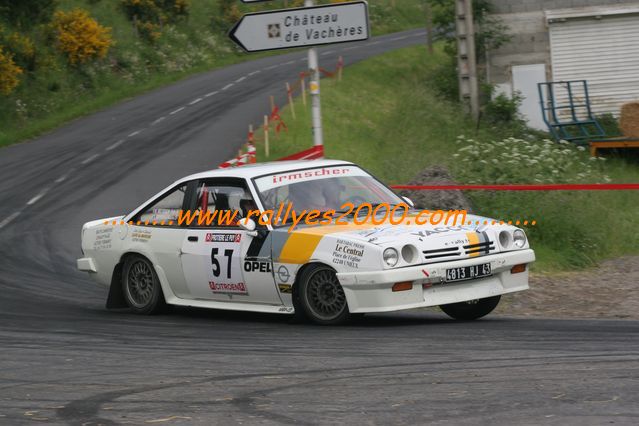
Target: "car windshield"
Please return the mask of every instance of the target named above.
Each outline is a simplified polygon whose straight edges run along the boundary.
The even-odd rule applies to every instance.
[[[392,206],[402,203],[401,199],[389,189],[359,167],[348,165],[340,165],[284,172],[261,177],[255,180],[256,186],[264,205],[265,210],[277,210],[280,205],[292,204],[292,209],[297,212],[316,210],[322,212],[333,210],[337,212],[348,210],[348,203],[358,206],[363,203],[369,203],[373,206],[386,203]]]

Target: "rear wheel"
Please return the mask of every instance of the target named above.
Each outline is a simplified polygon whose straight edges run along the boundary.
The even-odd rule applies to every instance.
[[[134,255],[126,258],[123,269],[122,280],[123,292],[125,300],[132,311],[138,314],[154,314],[159,312],[165,308],[165,302],[159,280],[151,262],[142,256]]]
[[[501,296],[492,297],[464,302],[442,305],[440,307],[444,313],[457,320],[474,320],[482,317],[492,312],[497,306],[500,300]]]
[[[307,318],[320,325],[335,325],[344,323],[349,319],[350,315],[343,289],[333,269],[323,265],[311,265],[302,272],[299,283],[299,304]]]

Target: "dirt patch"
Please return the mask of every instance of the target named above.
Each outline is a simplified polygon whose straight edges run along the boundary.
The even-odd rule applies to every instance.
[[[628,256],[603,262],[599,267],[578,272],[557,273],[552,275],[540,274],[532,274],[530,280],[530,290],[505,296],[496,311],[497,314],[538,317],[573,318],[639,319],[639,256]]]
[[[425,209],[436,210],[434,209],[450,210],[454,210],[458,209],[472,212],[472,206],[470,202],[460,190],[431,190],[427,191],[419,190],[415,191],[403,190],[399,191],[400,195],[406,196],[412,200],[416,208],[421,210]],[[448,170],[442,166],[431,166],[418,174],[414,179],[407,183],[407,185],[454,185],[456,184]]]

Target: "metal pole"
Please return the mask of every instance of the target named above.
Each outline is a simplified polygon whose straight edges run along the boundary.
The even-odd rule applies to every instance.
[[[311,48],[308,52],[308,67],[311,74],[309,84],[311,99],[312,121],[313,140],[314,146],[323,146],[323,135],[321,113],[320,90],[320,76],[318,56],[316,48]],[[307,7],[314,6],[314,0],[305,0],[305,6]]]

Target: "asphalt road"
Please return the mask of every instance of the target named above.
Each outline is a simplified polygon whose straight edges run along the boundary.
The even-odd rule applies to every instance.
[[[82,425],[97,424],[389,424],[639,424],[639,323],[632,321],[567,321],[492,317],[473,323],[450,322],[443,314],[423,312],[371,315],[347,327],[327,328],[291,323],[288,317],[183,309],[158,317],[138,317],[125,311],[111,312],[103,309],[107,292],[76,271],[81,223],[128,211],[178,177],[213,167],[232,156],[244,140],[247,123],[257,123],[268,107],[268,95],[277,92],[303,68],[304,53],[299,52],[247,62],[197,76],[76,121],[42,138],[0,150],[0,424],[45,423]],[[422,30],[380,37],[368,42],[321,49],[323,63],[334,63],[340,53],[349,64],[383,52],[423,41]]]

